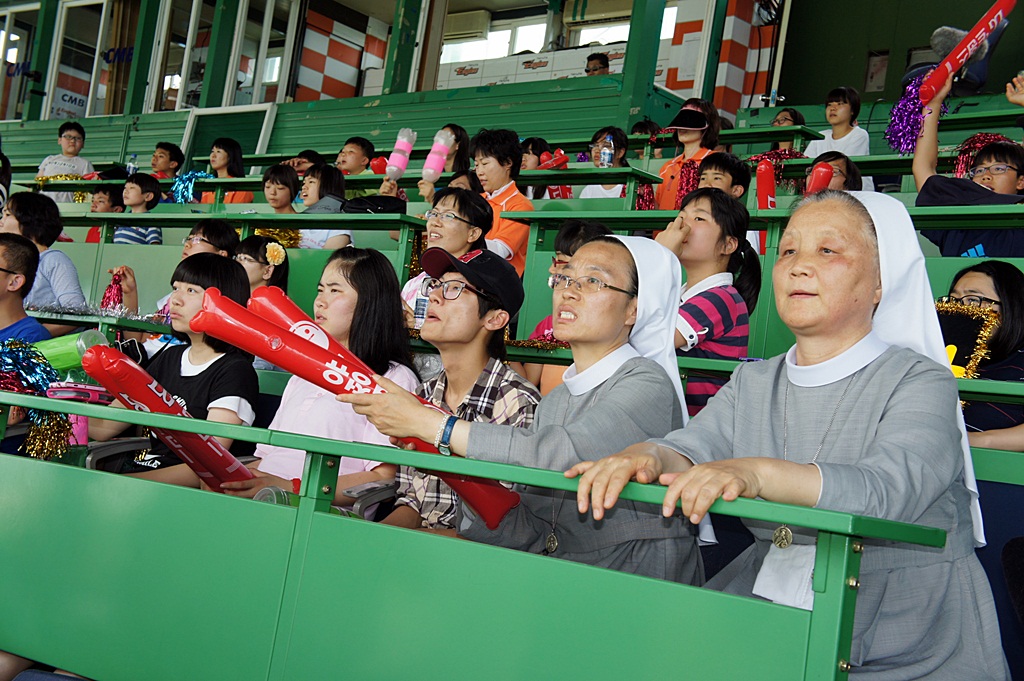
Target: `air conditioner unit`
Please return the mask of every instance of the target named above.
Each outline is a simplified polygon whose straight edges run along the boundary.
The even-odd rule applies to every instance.
[[[486,38],[489,30],[491,19],[491,12],[484,10],[480,10],[447,15],[445,20],[444,37],[444,42],[450,42],[474,40],[482,40]]]
[[[583,24],[598,23],[627,20],[631,17],[632,7],[632,2],[621,0],[569,0],[564,7],[562,18],[564,24],[569,27],[578,27]]]

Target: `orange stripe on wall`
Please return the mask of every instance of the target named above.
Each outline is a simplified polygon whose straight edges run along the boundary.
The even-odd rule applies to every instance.
[[[333,20],[314,11],[311,10],[307,12],[306,22],[308,26],[314,26],[318,28],[323,32],[329,35],[333,33],[334,29],[334,22]]]
[[[727,112],[734,113],[740,108],[742,100],[742,94],[732,89],[720,86],[715,89],[713,101],[716,107]]]
[[[682,44],[684,35],[690,33],[698,33],[702,31],[703,25],[703,20],[697,20],[695,21],[681,22],[676,24],[675,27],[672,44],[677,45]]]
[[[304,47],[302,51],[301,65],[321,73],[325,72],[326,62],[326,56]]]
[[[720,59],[720,63],[724,62],[737,67],[745,71],[749,49],[746,45],[736,40],[728,39],[730,40],[723,40]]]
[[[357,69],[361,66],[361,51],[337,40],[331,39],[328,44],[328,56],[351,66]]]
[[[387,42],[371,35],[366,35],[365,50],[368,53],[381,59],[385,59],[386,56]]]
[[[668,69],[666,76],[666,87],[673,90],[692,89],[694,86],[694,80],[680,80],[678,68],[673,67]]]
[[[320,95],[317,91],[302,85],[298,85],[295,96],[295,101],[319,101]]]

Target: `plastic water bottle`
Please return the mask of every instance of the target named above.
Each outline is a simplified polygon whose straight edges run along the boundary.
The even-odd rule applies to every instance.
[[[137,173],[139,169],[137,158],[137,154],[129,154],[126,166],[126,170],[129,176]]]
[[[605,139],[605,144],[601,147],[599,159],[599,167],[604,168],[610,168],[613,166],[615,150],[611,135],[607,135]]]

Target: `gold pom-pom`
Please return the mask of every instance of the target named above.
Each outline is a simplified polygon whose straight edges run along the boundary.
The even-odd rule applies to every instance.
[[[273,228],[257,228],[254,232],[256,235],[275,239],[286,248],[298,248],[301,237],[299,230],[295,229]]]

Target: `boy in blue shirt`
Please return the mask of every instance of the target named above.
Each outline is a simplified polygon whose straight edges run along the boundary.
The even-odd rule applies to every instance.
[[[37,320],[27,315],[24,309],[24,299],[34,283],[39,260],[39,252],[35,245],[28,239],[20,235],[8,233],[0,233],[0,341],[16,339],[29,343],[50,339],[51,335]]]
[[[125,206],[133,214],[141,214],[153,209],[160,201],[161,195],[159,182],[151,175],[143,173],[137,173],[132,175],[126,180],[123,192],[123,201]],[[162,243],[162,230],[158,227],[123,226],[115,228],[113,238],[114,244],[158,245]]]

